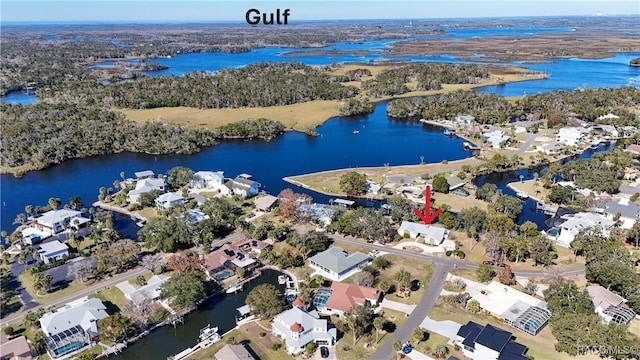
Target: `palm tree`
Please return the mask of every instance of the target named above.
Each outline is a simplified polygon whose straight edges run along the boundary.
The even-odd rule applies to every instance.
[[[449,350],[447,346],[444,344],[441,343],[436,345],[433,351],[434,355],[438,358],[444,358],[449,354]]]
[[[519,175],[520,182],[522,183],[523,181],[524,175]]]
[[[357,335],[356,330],[358,327],[358,322],[356,317],[355,314],[347,313],[345,315],[345,320],[347,324],[353,335],[353,343],[355,346],[357,339]]]
[[[376,330],[376,343],[378,343],[379,339],[379,332],[383,330],[386,321],[385,320],[383,317],[380,316],[373,319],[373,325]]]
[[[40,296],[42,296],[41,291],[47,292],[50,284],[53,279],[52,275],[50,274],[36,274],[34,280],[34,286],[37,290],[36,294]]]
[[[402,342],[399,340],[395,340],[392,344],[393,349],[397,352],[401,350],[402,348]]]
[[[25,212],[28,218],[29,217],[33,214],[33,206],[29,204],[25,206]]]
[[[124,182],[126,180],[125,176],[125,172],[123,171],[121,171],[120,174],[120,176]]]

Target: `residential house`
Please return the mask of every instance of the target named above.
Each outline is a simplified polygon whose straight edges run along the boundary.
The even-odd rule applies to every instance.
[[[608,120],[616,120],[620,119],[620,117],[612,113],[608,113],[608,114],[603,115],[596,118],[597,121]]]
[[[194,179],[190,183],[190,188],[201,189],[206,189],[219,190],[223,186],[224,182],[224,171],[211,172],[213,171],[199,171],[194,173]]]
[[[166,193],[161,195],[155,199],[155,203],[158,210],[168,210],[177,205],[186,204],[187,200],[186,200],[179,191],[175,192]]]
[[[220,281],[233,275],[233,272],[238,268],[242,268],[248,271],[259,265],[259,262],[253,257],[245,253],[237,246],[230,244],[225,244],[218,249],[209,253],[204,256],[204,266],[208,277]]]
[[[637,169],[629,167],[627,167],[625,168],[624,179],[627,180],[632,181],[637,179],[639,171]]]
[[[68,246],[58,240],[54,240],[49,242],[43,243],[36,247],[38,255],[43,262],[47,264],[53,261],[57,261],[63,259],[69,255]]]
[[[4,341],[4,338],[0,347],[0,360],[30,360],[34,358],[28,343],[24,336],[19,336],[10,340]]]
[[[371,195],[377,195],[380,191],[382,188],[383,187],[379,184],[370,180],[366,180],[366,185],[367,193]]]
[[[609,125],[595,125],[591,128],[594,132],[598,132],[610,135],[612,138],[617,139],[620,137],[620,133],[616,128],[615,126]]]
[[[105,305],[98,298],[85,299],[79,303],[68,305],[54,312],[44,314],[39,321],[46,338],[46,345],[47,351],[51,358],[58,358],[84,348],[92,343],[99,341],[97,323],[108,316]]]
[[[630,144],[632,145],[627,146],[625,150],[625,151],[635,155],[640,155],[640,145],[634,144]]]
[[[592,299],[596,312],[606,324],[612,322],[625,325],[635,318],[636,314],[634,311],[625,305],[627,300],[599,285],[591,285],[587,287],[587,291]]]
[[[159,275],[154,275],[142,286],[136,284],[132,284],[127,281],[116,285],[122,292],[127,299],[137,303],[141,303],[148,300],[154,301],[160,298],[161,285],[169,279],[169,277],[165,275],[161,274]]]
[[[188,209],[182,216],[183,220],[187,223],[190,224],[196,224],[206,220],[210,219],[210,216],[204,213],[202,210],[198,209]]]
[[[317,254],[309,259],[309,265],[317,274],[334,281],[341,281],[361,270],[359,269],[370,261],[370,257],[360,252],[355,252],[350,255],[340,247],[332,247],[322,252]]]
[[[490,313],[497,318],[504,320],[505,323],[531,335],[536,335],[548,322],[551,316],[551,312],[547,308],[547,304],[543,301],[508,286],[495,281],[493,281],[483,288],[481,292],[472,297],[472,300],[476,300],[479,304],[480,308]]]
[[[313,220],[325,226],[330,225],[334,219],[337,211],[336,207],[326,204],[322,204],[315,203],[311,204],[305,204],[300,207],[299,210],[301,214],[308,216]]]
[[[451,191],[455,190],[464,186],[466,182],[465,180],[461,179],[457,176],[453,175],[449,175],[446,179],[449,186],[449,190]]]
[[[52,235],[59,233],[64,231],[72,226],[72,220],[76,218],[82,220],[83,223],[89,221],[89,219],[83,218],[81,212],[79,211],[68,209],[62,209],[60,210],[51,210],[44,213],[36,219],[36,224],[32,225],[39,229]]]
[[[136,178],[136,179],[140,180],[148,178],[153,178],[155,174],[154,173],[154,172],[150,170],[146,170],[146,171],[135,172],[134,174]]]
[[[236,243],[236,246],[245,253],[251,254],[252,256],[259,257],[265,249],[269,248],[273,245],[274,241],[270,239],[264,240],[247,239]]]
[[[260,183],[252,180],[246,177],[241,176],[237,176],[235,179],[231,180],[230,185],[228,182],[224,184],[231,189],[231,191],[234,195],[238,195],[244,198],[249,198],[257,195],[259,191]]]
[[[470,320],[468,323],[460,327],[457,333],[457,339],[453,342],[462,348],[464,356],[470,359],[475,360],[528,360],[529,358],[524,355],[528,349],[525,345],[520,344],[513,339],[512,333],[493,326],[489,324],[482,326]]]
[[[246,349],[244,345],[240,344],[227,344],[214,354],[214,360],[256,360],[251,353]]]
[[[268,212],[272,210],[277,206],[278,198],[272,195],[266,195],[262,196],[255,199],[254,204],[255,202],[255,209],[259,211]]]
[[[151,192],[155,190],[163,192],[165,191],[165,178],[144,178],[136,182],[135,188],[127,193],[127,201],[130,203],[135,204],[139,203],[139,199],[140,195]]]
[[[536,146],[536,151],[549,155],[557,154],[558,152],[562,150],[563,146],[564,145],[560,142],[556,140],[550,140],[552,141],[543,142]]]
[[[577,128],[574,127],[570,128],[561,128],[556,136],[556,141],[570,146],[574,146],[584,141],[584,135],[582,131]]]
[[[591,227],[598,227],[606,234],[608,234],[608,230],[616,223],[614,221],[609,219],[602,215],[598,214],[581,212],[583,213],[579,213],[562,215],[560,218],[565,220],[558,225],[559,221],[556,221],[555,227],[546,231],[546,234],[550,239],[555,241],[558,245],[569,248],[575,237],[581,230]]]
[[[321,302],[313,302],[319,312],[324,314],[342,316],[347,312],[359,305],[367,307],[376,306],[381,300],[382,294],[379,289],[334,281],[330,288],[322,288],[324,291],[323,297],[329,292],[329,296],[323,306]]]
[[[463,125],[463,126],[467,125],[471,125],[475,121],[475,117],[471,115],[459,115],[454,118],[453,122],[459,125]]]
[[[527,129],[531,128],[531,127],[536,124],[540,122],[538,121],[526,120],[528,121],[517,121],[510,123],[514,128],[515,133],[523,133],[527,132]]]
[[[620,227],[624,229],[630,229],[640,216],[640,207],[628,198],[622,198],[617,202],[614,201],[610,202],[606,202],[597,206],[595,211],[603,215],[608,219],[613,220],[619,216]]]
[[[327,320],[321,319],[315,311],[307,312],[296,306],[275,316],[272,322],[272,331],[274,335],[281,337],[285,340],[286,351],[292,354],[298,354],[305,350],[305,346],[309,343],[313,342],[317,345],[333,345],[337,337],[337,332],[335,328],[329,328]]]
[[[423,223],[416,223],[407,221],[403,221],[398,229],[398,234],[405,237],[416,239],[417,241],[422,240],[427,244],[434,245],[439,245],[446,239],[447,231],[443,228],[425,224]]]
[[[504,131],[500,130],[494,130],[492,131],[483,133],[483,137],[485,138],[486,142],[490,144],[493,148],[497,149],[501,149],[502,145],[510,139],[510,137],[505,134]]]

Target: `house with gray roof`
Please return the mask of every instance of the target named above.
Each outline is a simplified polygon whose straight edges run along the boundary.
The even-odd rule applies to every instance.
[[[240,344],[227,344],[214,354],[214,360],[256,360],[251,353],[246,349],[244,345]]]
[[[137,179],[141,179],[150,178],[154,177],[154,172],[150,170],[147,170],[143,171],[135,172],[134,174]]]
[[[165,191],[165,178],[145,178],[137,181],[135,188],[127,193],[127,201],[133,204],[138,203],[140,195],[151,192],[155,190],[163,192]]]
[[[403,221],[398,230],[398,234],[405,237],[416,239],[416,241],[423,240],[425,244],[436,245],[440,245],[446,238],[447,233],[444,228],[423,224],[425,223],[416,223],[407,221]]]
[[[244,174],[240,174],[245,176],[238,176],[234,179],[225,181],[224,186],[228,187],[228,191],[220,190],[223,194],[227,193],[228,194],[239,195],[245,198],[249,198],[258,194],[259,190],[261,184],[246,177],[251,175]]]
[[[98,298],[91,298],[72,305],[68,305],[54,312],[44,314],[40,320],[41,328],[46,337],[46,345],[47,351],[52,359],[58,358],[79,351],[94,342],[99,341],[98,332],[98,321],[108,317],[105,306]]]
[[[155,199],[155,204],[159,210],[166,210],[170,209],[174,206],[187,203],[187,201],[180,192],[172,192],[166,193],[161,195]]]
[[[309,266],[316,271],[314,272],[317,274],[334,281],[342,281],[359,271],[361,267],[365,265],[371,260],[369,256],[359,252],[355,252],[349,255],[346,251],[339,247],[332,247],[322,252],[317,254],[309,259]]]
[[[194,179],[190,183],[190,188],[201,189],[208,189],[219,190],[223,186],[224,182],[224,172],[222,171],[212,172],[214,171],[199,171],[194,173]]]
[[[142,286],[136,284],[132,284],[127,281],[122,282],[116,285],[117,288],[121,290],[125,297],[129,300],[139,303],[149,300],[153,301],[159,299],[162,285],[165,282],[170,278],[165,275],[162,274],[158,275],[154,275]]]
[[[309,343],[313,342],[317,345],[333,345],[337,337],[337,332],[335,328],[330,328],[326,319],[320,319],[318,315],[315,311],[307,312],[297,307],[296,306],[275,316],[272,322],[272,330],[273,334],[282,338],[285,340],[286,350],[291,354],[298,354],[305,350],[305,346]]]
[[[622,198],[617,202],[614,201],[601,204],[594,210],[603,215],[608,219],[612,220],[619,214],[620,227],[624,229],[631,229],[636,220],[640,217],[640,206],[631,201],[627,198]]]
[[[39,229],[43,230],[52,234],[57,234],[72,226],[72,219],[82,219],[83,222],[88,219],[83,218],[80,211],[69,209],[62,209],[58,210],[51,210],[44,213],[36,219],[36,223],[35,226]]]
[[[68,246],[58,240],[54,240],[49,242],[43,243],[37,246],[36,249],[41,260],[46,264],[47,264],[53,261],[62,260],[64,257],[69,255]]]

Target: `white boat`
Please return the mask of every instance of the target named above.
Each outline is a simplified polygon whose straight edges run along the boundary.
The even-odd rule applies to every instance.
[[[227,294],[235,293],[242,290],[243,289],[243,285],[237,283],[229,287],[226,291]]]
[[[217,333],[219,329],[218,327],[211,327],[209,323],[206,327],[200,330],[199,341],[203,341],[212,337],[219,334],[217,334]]]
[[[359,131],[358,130],[354,130],[353,133],[354,134],[359,134]]]
[[[520,191],[519,190],[516,194],[517,197],[521,199],[525,199],[529,198],[529,195],[527,193]]]
[[[597,149],[599,145],[599,141],[595,141],[593,142],[589,145],[589,149],[595,150]]]

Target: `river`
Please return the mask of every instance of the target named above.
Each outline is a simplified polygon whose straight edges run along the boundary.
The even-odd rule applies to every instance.
[[[164,359],[198,343],[199,330],[209,325],[219,327],[219,333],[222,334],[236,327],[235,317],[237,308],[244,305],[246,297],[251,289],[261,284],[274,284],[281,292],[285,290],[284,285],[279,285],[277,279],[279,272],[267,269],[263,271],[262,276],[253,280],[245,285],[243,290],[235,294],[227,294],[215,297],[208,301],[196,311],[185,316],[183,324],[179,324],[175,327],[168,325],[160,328],[131,345],[121,354],[112,358],[119,360],[131,360]]]

